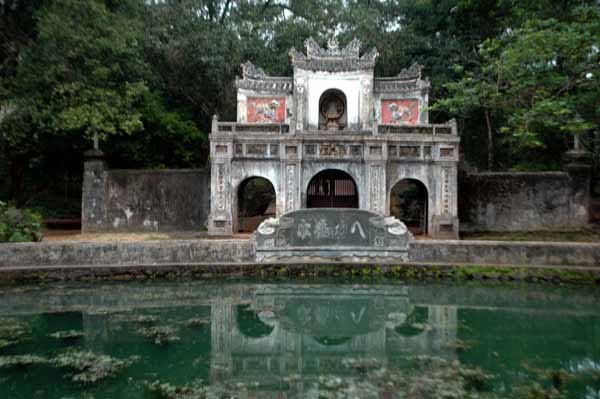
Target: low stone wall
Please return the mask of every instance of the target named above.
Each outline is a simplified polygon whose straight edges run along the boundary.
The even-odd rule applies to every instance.
[[[55,267],[100,266],[175,265],[206,263],[220,264],[234,262],[250,262],[254,260],[254,246],[250,240],[164,240],[164,241],[97,243],[69,242],[7,244],[0,244],[0,268],[29,267]]]
[[[199,230],[206,228],[210,204],[210,172],[204,169],[174,170],[108,170],[101,159],[86,161],[83,187],[82,220],[82,232]]]
[[[503,172],[499,173],[480,173],[460,175],[458,198],[460,228],[461,232],[504,231],[575,230],[587,226],[589,218],[589,174],[584,170],[574,170],[566,172],[520,173]]]
[[[83,243],[69,242],[45,243],[1,244],[0,249],[0,270],[59,268],[94,267],[107,266],[111,267],[136,266],[178,266],[209,265],[217,269],[220,265],[245,264],[258,269],[266,264],[255,263],[255,248],[252,240],[207,240],[186,240],[109,243]],[[414,242],[410,247],[409,258],[411,263],[458,265],[468,264],[483,265],[559,266],[573,266],[600,267],[600,243],[501,242],[497,241],[460,241],[432,240]],[[284,267],[291,262],[277,262]],[[311,264],[310,260],[306,260],[298,263]],[[317,267],[323,262],[313,262]],[[385,263],[377,260],[371,263]],[[327,263],[336,264],[335,260]]]
[[[411,262],[443,264],[507,265],[530,266],[573,266],[600,267],[600,243],[540,242],[525,242],[458,240],[429,240],[414,242],[411,246],[409,254]]]

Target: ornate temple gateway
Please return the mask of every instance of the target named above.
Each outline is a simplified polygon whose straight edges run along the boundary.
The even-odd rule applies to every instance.
[[[434,237],[458,237],[457,198],[457,167],[459,152],[459,139],[455,122],[451,121],[445,124],[429,124],[427,111],[429,82],[421,77],[421,67],[415,64],[392,78],[375,78],[373,72],[378,53],[374,48],[361,54],[361,42],[355,39],[343,49],[333,39],[324,50],[311,38],[305,42],[306,54],[293,49],[290,53],[294,77],[272,77],[249,62],[242,65],[243,77],[237,80],[237,122],[221,122],[214,116],[210,138],[211,162],[211,207],[208,225],[209,234],[228,235],[238,231],[238,190],[248,178],[257,177],[265,178],[272,184],[276,197],[275,216],[305,208],[358,208],[386,215],[391,215],[391,193],[396,185],[407,180],[417,182],[427,195],[424,217],[424,233]]]

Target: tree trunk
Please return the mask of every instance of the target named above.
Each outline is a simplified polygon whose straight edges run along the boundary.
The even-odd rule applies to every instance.
[[[494,160],[494,153],[493,132],[489,110],[486,109],[484,112],[485,116],[488,136],[488,149],[487,147],[488,155],[487,167],[490,172],[493,168]]]

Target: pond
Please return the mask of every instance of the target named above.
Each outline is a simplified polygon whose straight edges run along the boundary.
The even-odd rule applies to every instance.
[[[1,287],[0,297],[0,398],[113,398],[551,398],[600,398],[600,291],[591,287],[562,287],[555,285],[459,283],[426,284],[391,281],[298,280],[161,281]]]

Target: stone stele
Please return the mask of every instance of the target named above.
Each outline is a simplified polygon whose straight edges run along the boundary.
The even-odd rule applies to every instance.
[[[407,262],[409,246],[413,237],[404,224],[394,217],[387,217],[371,211],[356,209],[313,208],[293,211],[278,218],[270,218],[261,223],[254,235],[256,243],[256,261],[280,260],[286,258],[305,260],[317,258],[347,260],[354,260],[380,258],[388,258]]]

